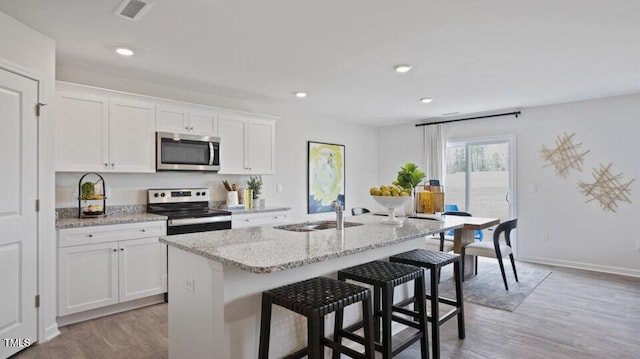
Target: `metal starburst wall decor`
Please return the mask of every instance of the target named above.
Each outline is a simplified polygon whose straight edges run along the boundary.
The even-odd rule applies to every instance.
[[[623,173],[613,175],[610,171],[612,164],[606,166],[600,165],[599,169],[594,168],[592,174],[594,179],[593,183],[578,182],[578,186],[581,192],[588,198],[585,203],[595,200],[599,202],[603,210],[607,210],[612,212],[616,212],[617,204],[618,201],[623,201],[631,203],[630,196],[631,193],[630,186],[634,180],[632,179],[625,183],[622,179]]]
[[[565,133],[556,137],[556,148],[549,149],[543,145],[541,151],[542,156],[545,161],[548,162],[545,166],[553,165],[557,175],[566,178],[571,169],[582,170],[581,166],[584,160],[584,156],[590,151],[579,152],[583,143],[573,144],[573,138],[575,133],[568,135]]]

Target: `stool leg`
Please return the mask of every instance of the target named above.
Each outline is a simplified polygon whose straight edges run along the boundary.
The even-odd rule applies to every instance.
[[[260,329],[259,350],[258,359],[268,359],[269,351],[270,330],[271,314],[271,300],[268,296],[264,295],[262,297],[261,322]]]
[[[388,286],[382,288],[382,355],[383,359],[391,359],[392,357],[391,326],[392,322],[391,320],[392,316],[393,294],[393,287],[390,285],[386,285]]]
[[[364,347],[365,353],[365,358],[375,358],[375,348],[373,334],[373,324],[372,315],[371,298],[367,296],[362,302],[362,311],[364,328],[364,337],[365,343]]]
[[[320,321],[324,319],[321,315],[316,312],[314,312],[307,317],[308,331],[308,359],[321,359],[325,357],[322,352],[321,341],[321,337],[322,333],[320,333],[321,326]]]
[[[381,319],[380,315],[383,309],[381,303],[381,294],[382,289],[377,287],[373,287],[374,295],[374,300],[373,304],[374,308],[373,312],[374,328],[373,326],[374,334],[374,342],[381,342],[380,336],[381,334],[380,329],[380,325]]]
[[[431,297],[431,304],[432,342],[432,355],[434,359],[440,359],[439,326],[439,292],[438,285],[439,269],[438,267],[430,269]]]
[[[340,309],[335,312],[334,331],[334,337],[333,339],[336,344],[341,345],[342,340],[342,336],[340,332],[342,330],[343,324],[343,313],[344,315],[343,309]],[[332,355],[332,359],[338,359],[340,358],[340,354],[339,352],[334,350]],[[363,313],[363,318],[364,316],[367,313]]]
[[[456,300],[458,308],[458,312],[457,317],[458,325],[459,339],[464,339],[465,337],[464,309],[463,292],[462,280],[464,273],[462,272],[460,262],[456,261],[454,264],[454,276],[456,291]]]
[[[422,332],[421,343],[420,347],[421,353],[421,359],[429,359],[428,327],[427,322],[425,294],[425,284],[424,277],[419,277],[414,280],[414,287],[415,297],[417,300],[415,303],[417,314],[418,312],[418,322]]]

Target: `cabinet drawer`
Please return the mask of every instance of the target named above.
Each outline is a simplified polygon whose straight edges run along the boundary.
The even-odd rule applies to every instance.
[[[281,211],[279,212],[266,212],[260,213],[232,215],[232,228],[239,228],[260,226],[265,225],[282,223],[288,221],[288,211]]]
[[[60,248],[70,246],[108,242],[131,239],[154,237],[162,236],[166,234],[166,221],[154,221],[152,222],[144,222],[121,224],[84,227],[78,228],[60,229],[58,235],[59,242],[58,244]]]

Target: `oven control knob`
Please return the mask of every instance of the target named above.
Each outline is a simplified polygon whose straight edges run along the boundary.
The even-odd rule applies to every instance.
[[[165,197],[165,193],[164,192],[160,194],[161,197]]]
[[[159,194],[158,193],[154,193],[154,197],[157,197],[155,198],[159,197]]]

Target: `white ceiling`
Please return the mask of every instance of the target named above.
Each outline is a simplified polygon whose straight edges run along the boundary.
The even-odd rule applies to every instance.
[[[113,15],[122,0],[0,0],[0,10],[56,40],[58,65],[109,74],[257,102],[265,101],[306,113],[378,125],[415,121],[454,112],[469,113],[505,108],[523,107],[640,92],[640,0],[602,0],[524,1],[485,0],[463,1],[405,0],[151,0],[153,7],[137,22]],[[114,54],[114,48],[123,44],[137,52],[131,59]],[[407,74],[394,73],[393,65],[409,63],[415,68]],[[301,100],[292,95],[294,91],[308,91],[309,97]],[[426,106],[417,100],[422,97],[431,97],[435,100]]]

